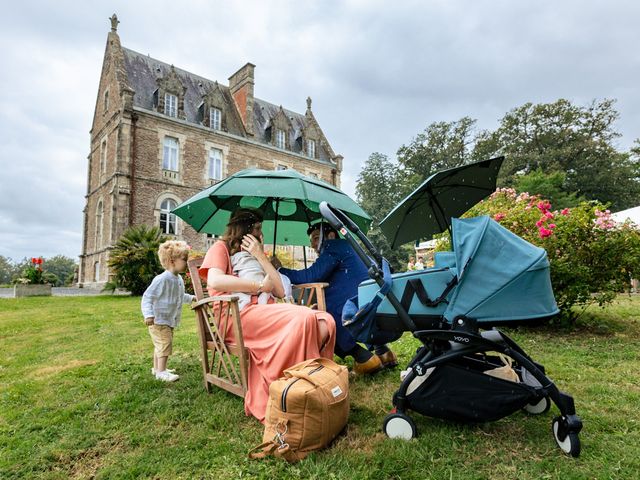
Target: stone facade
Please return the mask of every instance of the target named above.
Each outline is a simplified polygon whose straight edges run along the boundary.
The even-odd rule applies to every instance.
[[[307,99],[307,109],[304,116],[254,97],[254,65],[248,63],[230,77],[228,87],[179,69],[121,46],[117,30],[118,21],[115,15],[111,19],[112,28],[108,35],[91,132],[82,253],[80,257],[79,284],[83,286],[101,286],[110,278],[107,266],[110,249],[128,227],[143,224],[161,226],[172,237],[185,240],[195,249],[205,251],[213,240],[205,234],[199,234],[180,219],[167,215],[166,206],[173,208],[196,193],[231,174],[246,168],[276,169],[289,168],[339,186],[343,157],[334,153],[311,111],[311,99]],[[277,142],[277,135],[285,138],[284,146]]]

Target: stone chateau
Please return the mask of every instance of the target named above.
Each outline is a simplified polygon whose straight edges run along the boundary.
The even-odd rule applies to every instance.
[[[228,78],[228,86],[199,76],[121,46],[117,29],[119,22],[115,14],[110,18],[112,30],[108,33],[90,138],[90,146],[82,253],[80,257],[79,284],[83,286],[101,286],[110,278],[107,265],[110,249],[129,226],[145,224],[159,226],[166,235],[187,241],[195,249],[205,251],[214,239],[198,233],[170,212],[173,208],[196,193],[238,171],[246,168],[279,169],[293,168],[300,172],[339,186],[343,157],[334,153],[312,112],[310,97],[306,101],[306,113],[300,114],[254,97],[254,64],[247,63]]]

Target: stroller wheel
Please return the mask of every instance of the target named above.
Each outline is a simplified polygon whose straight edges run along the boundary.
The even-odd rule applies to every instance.
[[[563,452],[573,457],[578,457],[580,453],[581,447],[578,433],[569,431],[568,433],[565,430],[563,417],[558,417],[554,418],[552,425],[553,434],[557,444]]]
[[[551,403],[550,398],[546,396],[541,398],[538,402],[526,404],[523,408],[526,412],[535,415],[546,413],[550,409]]]
[[[390,438],[399,438],[409,440],[417,436],[417,430],[414,421],[407,415],[400,413],[391,413],[385,417],[383,424],[383,432]]]

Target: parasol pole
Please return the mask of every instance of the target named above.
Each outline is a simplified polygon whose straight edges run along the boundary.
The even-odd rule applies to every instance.
[[[276,198],[276,199],[275,219],[274,230],[273,245],[273,249],[272,256],[275,256],[276,252],[276,244],[277,232],[278,214],[280,198]]]

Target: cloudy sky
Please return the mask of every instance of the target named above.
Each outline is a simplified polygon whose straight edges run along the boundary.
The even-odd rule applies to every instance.
[[[593,99],[616,98],[619,112],[620,149],[627,149],[640,134],[640,28],[640,1],[513,1],[451,0],[391,1],[363,0],[339,1],[154,1],[24,1],[4,8],[0,41],[3,63],[0,73],[0,165],[0,254],[17,260],[25,256],[64,254],[75,258],[80,253],[89,135],[110,16],[115,11],[121,21],[118,32],[124,46],[221,83],[247,61],[256,64],[255,96],[303,114],[307,95],[313,97],[313,110],[336,152],[345,156],[342,188],[352,195],[359,170],[370,153],[377,151],[394,156],[397,149],[433,121],[454,121],[465,115],[477,119],[479,128],[494,129],[506,111],[527,102],[551,102],[563,97],[583,106]]]

